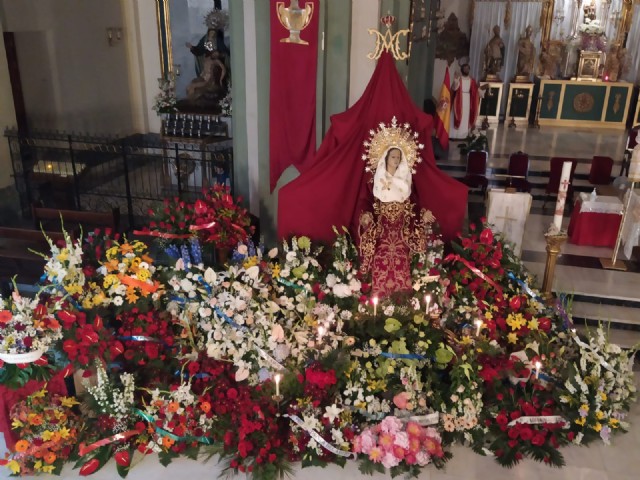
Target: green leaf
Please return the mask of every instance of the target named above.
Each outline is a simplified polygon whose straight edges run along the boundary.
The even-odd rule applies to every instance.
[[[448,364],[452,359],[454,355],[451,351],[445,348],[439,348],[435,353],[435,358],[437,363],[444,364]]]

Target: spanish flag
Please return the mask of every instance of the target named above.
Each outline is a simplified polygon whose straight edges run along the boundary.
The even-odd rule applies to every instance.
[[[447,66],[443,83],[441,89],[437,106],[437,115],[435,118],[435,128],[436,136],[443,149],[448,149],[449,141],[450,118],[451,112],[451,94],[449,68]]]

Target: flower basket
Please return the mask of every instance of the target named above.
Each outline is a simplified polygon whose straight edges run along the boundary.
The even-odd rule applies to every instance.
[[[13,364],[21,364],[32,363],[38,360],[44,355],[45,351],[43,350],[35,350],[25,353],[0,353],[0,359],[6,363]]]

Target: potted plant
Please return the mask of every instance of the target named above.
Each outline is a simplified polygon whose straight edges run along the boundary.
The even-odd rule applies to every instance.
[[[488,138],[485,131],[476,130],[472,130],[469,134],[462,142],[456,146],[460,149],[460,154],[465,156],[471,151],[488,151]]]

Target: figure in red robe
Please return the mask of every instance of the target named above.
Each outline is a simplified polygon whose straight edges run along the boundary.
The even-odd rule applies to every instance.
[[[455,93],[453,105],[453,123],[450,133],[450,139],[465,139],[475,126],[478,115],[479,105],[479,91],[477,83],[470,75],[470,68],[468,64],[464,64],[461,68],[462,77],[457,71],[455,74],[452,89]]]

